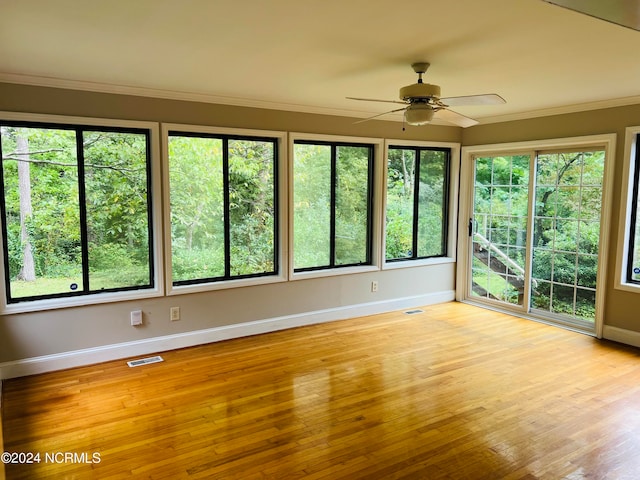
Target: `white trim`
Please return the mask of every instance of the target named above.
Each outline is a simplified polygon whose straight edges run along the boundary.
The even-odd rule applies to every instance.
[[[0,119],[11,121],[20,121],[40,123],[54,123],[66,125],[94,126],[111,127],[117,127],[147,129],[158,128],[158,123],[154,122],[131,120],[114,119],[74,116],[28,113],[5,111],[0,111]]]
[[[614,177],[614,168],[616,156],[616,148],[617,134],[600,135],[605,139],[605,156],[604,173],[602,183],[601,212],[600,221],[599,251],[598,258],[598,270],[596,278],[596,301],[595,324],[595,333],[598,339],[603,337],[604,317],[605,313],[604,306],[606,300],[607,280],[607,270],[609,255],[609,244],[611,225],[613,193]]]
[[[0,73],[0,82],[31,86],[58,88],[121,95],[125,95],[225,105],[315,114],[361,118],[371,116],[372,112],[352,109],[324,107],[316,105],[302,105],[289,103],[268,101],[255,98],[244,98],[180,91],[125,85],[112,84],[30,75],[6,73]],[[625,106],[640,104],[640,96],[625,97],[549,108],[501,115],[493,115],[477,118],[480,125],[521,120]],[[389,121],[402,122],[404,117],[400,114],[391,114],[383,120]],[[431,124],[444,125],[453,128],[457,128],[448,123],[435,119]]]
[[[0,82],[32,86],[57,88],[120,95],[126,95],[159,99],[174,100],[223,105],[285,111],[337,116],[365,118],[373,113],[354,109],[345,109],[269,101],[256,98],[244,98],[183,91],[159,89],[126,85],[109,84],[56,78],[4,73],[0,73]],[[387,120],[401,122],[404,118],[400,115],[387,118]]]
[[[468,227],[471,214],[472,197],[473,193],[474,171],[472,159],[472,155],[467,147],[462,147],[461,151],[460,172],[458,222],[456,276],[456,300],[460,302],[465,301],[470,295],[468,283],[470,285],[470,254],[471,246],[468,240]]]
[[[604,314],[604,307],[606,288],[606,268],[608,257],[611,214],[612,208],[614,163],[615,163],[616,134],[601,134],[575,137],[547,139],[499,144],[493,144],[462,147],[461,182],[459,232],[464,232],[469,218],[473,192],[473,157],[485,154],[498,154],[502,155],[535,151],[572,148],[583,148],[592,146],[605,148],[605,162],[602,189],[600,236],[599,244],[600,252],[598,262],[595,323],[594,334],[599,338],[603,336]],[[471,253],[467,235],[463,233],[458,238],[458,248],[459,252],[456,275],[457,280],[456,291],[456,299],[461,302],[470,299],[471,294],[470,290],[469,265]]]
[[[470,305],[528,320],[556,327],[560,326],[565,329],[578,333],[593,337],[597,337],[591,328],[565,322],[562,317],[557,318],[552,318],[546,315],[542,315],[536,314],[536,311],[525,313],[521,308],[514,308],[508,304],[500,305],[495,304],[478,297],[476,298],[466,299],[461,302]]]
[[[472,146],[462,146],[462,152],[463,162],[465,158],[469,159],[471,155],[475,155],[488,153],[511,154],[517,154],[522,152],[547,150],[559,148],[564,149],[576,147],[602,146],[613,140],[613,145],[615,145],[616,134],[597,134],[595,135],[590,135],[571,137],[534,140],[529,141],[488,144]]]
[[[135,128],[148,130],[150,134],[151,182],[151,202],[154,244],[153,256],[154,268],[154,288],[117,292],[91,294],[75,297],[66,297],[42,300],[28,301],[12,304],[7,304],[4,280],[0,281],[0,314],[10,314],[54,309],[157,297],[164,295],[162,240],[162,201],[159,193],[161,185],[160,134],[159,123],[153,122],[111,119],[85,117],[8,112],[0,112],[0,119],[8,121],[20,121],[50,123],[56,124],[107,127]],[[0,260],[0,278],[4,279],[4,262]]]
[[[631,205],[633,194],[633,171],[636,164],[640,159],[636,159],[636,139],[638,134],[640,134],[640,126],[633,126],[625,128],[625,143],[622,170],[622,179],[620,195],[620,200],[618,228],[617,258],[615,268],[614,288],[621,290],[640,293],[640,285],[633,284],[624,282],[627,265],[629,250],[629,242],[631,234],[630,229],[631,216],[632,210]]]
[[[165,255],[165,284],[167,295],[175,295],[266,284],[286,281],[288,268],[287,245],[287,214],[288,210],[286,184],[287,186],[287,133],[282,131],[247,129],[168,123],[162,123],[161,128],[163,183],[163,194],[165,228],[164,233]],[[278,204],[279,228],[277,233],[279,249],[276,253],[278,260],[278,272],[274,275],[196,284],[192,285],[173,286],[172,274],[171,222],[169,161],[168,154],[168,135],[169,131],[210,134],[246,136],[247,137],[264,137],[276,139],[278,147],[277,167],[278,171]]]
[[[606,109],[640,104],[640,95],[620,98],[569,105],[516,113],[500,115],[492,115],[479,119],[480,124],[487,124],[507,122],[559,115]]]
[[[450,142],[437,142],[394,139],[385,139],[384,144],[383,159],[384,167],[382,175],[383,179],[381,190],[382,203],[381,208],[381,225],[382,223],[380,258],[380,264],[383,270],[394,269],[456,262],[458,204],[459,200],[459,186],[461,147],[460,143]],[[448,229],[447,255],[442,257],[405,261],[386,262],[386,204],[387,182],[387,163],[389,146],[425,147],[446,148],[450,149],[448,215],[447,221]]]
[[[362,273],[375,272],[380,270],[377,265],[364,265],[360,266],[355,266],[339,267],[322,269],[297,272],[291,272],[289,280],[294,281],[315,278],[333,277],[334,276],[359,274]]]
[[[388,262],[385,260],[382,267],[383,270],[393,270],[407,268],[419,267],[455,263],[456,259],[448,256],[446,257],[438,257],[410,260],[401,260],[393,262]],[[455,248],[454,253],[455,255]]]
[[[384,166],[386,162],[383,157],[384,139],[373,137],[358,137],[337,135],[315,134],[296,132],[289,132],[289,138],[288,187],[289,197],[288,202],[290,214],[288,220],[289,231],[288,235],[289,255],[288,261],[289,267],[289,280],[293,281],[298,280],[376,271],[380,270],[382,223],[382,208]],[[293,170],[294,164],[294,144],[295,140],[357,144],[373,145],[374,150],[373,183],[372,228],[371,265],[347,267],[340,267],[299,272],[294,272],[294,174]]]
[[[297,327],[328,322],[410,308],[448,302],[454,300],[454,292],[449,290],[434,293],[327,309],[259,320],[147,339],[30,358],[0,363],[0,379],[5,379],[88,365],[92,364],[193,346]]]
[[[605,325],[603,329],[603,336],[602,338],[613,341],[629,345],[636,347],[640,347],[640,332],[624,329],[617,327]]]

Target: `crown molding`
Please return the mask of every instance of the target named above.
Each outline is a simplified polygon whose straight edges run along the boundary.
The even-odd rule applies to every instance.
[[[294,112],[356,117],[366,117],[372,113],[353,110],[314,106],[296,104],[208,94],[123,85],[73,80],[57,78],[6,73],[0,73],[0,83],[10,83],[23,85],[67,89],[100,93],[127,95],[205,103],[254,108],[259,108]]]
[[[314,106],[208,94],[122,85],[64,79],[59,78],[6,73],[0,73],[0,83],[9,83],[34,86],[67,89],[100,93],[127,95],[205,103],[253,108],[257,108],[324,115],[365,118],[373,113],[356,110]],[[640,104],[640,96],[628,97],[563,106],[524,112],[476,118],[480,125],[530,119],[541,117]],[[384,121],[403,122],[403,115],[395,113],[385,117]],[[451,126],[447,123],[436,120],[432,124]]]
[[[574,113],[611,108],[634,105],[640,104],[640,96],[622,97],[621,98],[583,103],[524,112],[494,116],[485,117],[478,119],[480,124],[487,124],[529,119],[541,117]]]

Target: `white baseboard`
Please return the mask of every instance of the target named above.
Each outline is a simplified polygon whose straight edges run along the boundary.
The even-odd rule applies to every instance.
[[[603,338],[636,347],[640,347],[640,332],[633,331],[616,327],[604,325],[603,330]]]
[[[339,320],[360,316],[369,315],[433,304],[449,302],[455,300],[455,292],[453,290],[422,295],[316,311],[206,329],[130,342],[109,345],[0,363],[0,379],[6,379],[70,368],[182,348],[302,326]]]

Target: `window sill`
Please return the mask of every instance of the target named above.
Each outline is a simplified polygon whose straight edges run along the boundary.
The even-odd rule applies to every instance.
[[[293,281],[315,278],[328,277],[334,276],[355,274],[377,271],[381,269],[376,265],[367,265],[365,266],[360,266],[336,268],[322,270],[318,270],[299,272],[292,272],[289,279]]]
[[[640,285],[636,284],[619,282],[620,281],[616,281],[614,287],[617,290],[625,291],[635,293],[639,293],[640,295]]]
[[[229,289],[243,287],[263,285],[277,283],[285,282],[286,278],[282,275],[267,276],[232,280],[227,280],[215,282],[202,283],[189,285],[177,285],[179,286],[169,285],[167,288],[168,296],[187,294]]]
[[[58,298],[42,300],[26,301],[18,303],[4,304],[0,310],[0,314],[4,315],[13,314],[44,311],[74,307],[97,305],[107,303],[121,302],[135,300],[140,300],[162,296],[163,292],[158,288],[125,292],[101,293],[83,296],[63,298]]]
[[[444,264],[455,263],[455,258],[449,257],[438,257],[436,258],[432,258],[413,260],[408,260],[389,262],[385,262],[382,267],[383,270],[387,270],[407,268],[427,266]]]

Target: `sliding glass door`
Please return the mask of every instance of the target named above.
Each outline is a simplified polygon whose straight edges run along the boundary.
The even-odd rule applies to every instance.
[[[529,315],[594,333],[596,316],[598,266],[601,253],[601,226],[605,148],[582,147],[563,150],[535,151],[512,154],[478,154],[470,157],[473,181],[469,198],[466,247],[466,300]]]
[[[471,269],[472,283],[472,295],[496,302],[520,306],[524,306],[527,248],[528,200],[530,157],[526,155],[505,155],[475,158],[475,176],[473,202],[473,216],[470,224],[473,258]]]
[[[540,313],[568,317],[579,323],[593,323],[595,318],[596,288],[599,250],[601,203],[604,169],[604,150],[594,151],[562,152],[538,154],[536,163],[535,212],[533,223],[533,246],[531,309]]]

